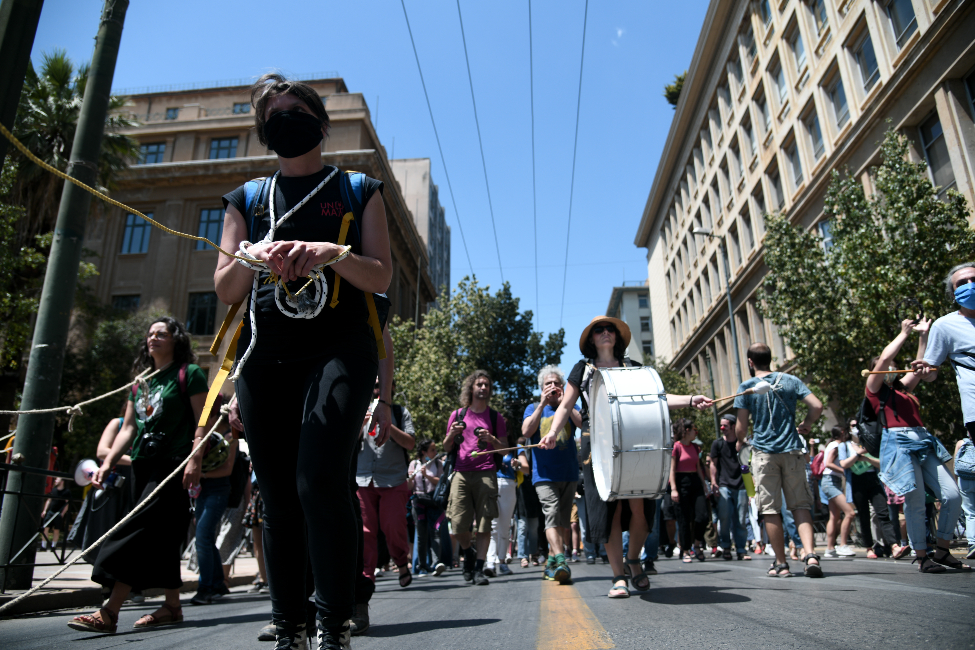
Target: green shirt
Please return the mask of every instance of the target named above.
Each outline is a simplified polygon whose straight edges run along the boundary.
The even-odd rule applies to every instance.
[[[141,387],[136,394],[129,393],[129,401],[134,402],[138,430],[138,434],[132,445],[131,459],[148,459],[146,444],[156,434],[162,434],[157,438],[158,451],[151,457],[159,459],[177,458],[181,460],[190,453],[192,446],[196,424],[189,397],[202,393],[206,393],[208,389],[206,376],[200,367],[194,364],[188,364],[186,372],[186,394],[181,396],[178,379],[180,366],[174,365],[148,380],[148,405],[143,398]]]

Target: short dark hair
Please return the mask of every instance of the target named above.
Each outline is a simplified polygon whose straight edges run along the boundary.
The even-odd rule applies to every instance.
[[[430,439],[426,439],[419,441],[416,445],[417,458],[420,459],[428,450],[430,446],[434,444],[434,441]]]
[[[772,358],[772,352],[768,345],[763,342],[756,342],[749,346],[746,357],[752,361],[756,369],[761,370],[769,370]]]
[[[483,377],[487,379],[493,390],[493,383],[490,374],[485,370],[478,369],[465,378],[462,384],[460,399],[460,405],[465,408],[470,407],[472,400],[473,386],[478,378]]]
[[[831,430],[831,436],[834,441],[844,436],[848,432],[845,428],[841,426],[834,426]]]
[[[621,361],[625,355],[626,347],[622,334],[616,326],[610,322],[605,323],[612,326],[616,334],[613,352],[614,358]],[[586,359],[597,359],[598,353],[595,345],[593,342],[593,334],[591,330],[589,336],[583,346],[583,353]]]
[[[291,94],[304,102],[316,117],[321,120],[327,138],[330,128],[330,121],[323,102],[317,92],[309,85],[299,81],[291,81],[276,73],[268,73],[259,78],[251,88],[251,104],[255,110],[255,126],[259,142],[267,147],[264,130],[266,121],[265,112],[268,100],[276,96],[286,94]]]
[[[148,332],[155,323],[164,323],[174,342],[173,357],[173,362],[178,368],[184,364],[196,362],[196,356],[192,349],[188,333],[181,322],[169,316],[165,316],[156,319],[150,324],[142,341],[132,369],[137,374],[147,369],[155,370],[155,363],[149,352],[148,343]]]

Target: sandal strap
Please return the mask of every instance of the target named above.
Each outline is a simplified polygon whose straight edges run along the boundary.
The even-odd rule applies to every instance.
[[[802,557],[801,562],[808,565],[808,559],[815,559],[818,561],[822,560],[819,555],[815,553],[807,553]]]
[[[617,582],[622,581],[627,583],[628,585],[628,580],[627,576],[623,575],[618,575],[613,578],[614,585]]]
[[[625,561],[626,564],[635,565],[639,565],[641,564],[641,560],[639,558],[633,559],[626,558]]]

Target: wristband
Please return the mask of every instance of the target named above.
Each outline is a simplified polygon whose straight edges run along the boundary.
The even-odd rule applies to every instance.
[[[380,399],[377,400],[378,402],[386,405],[391,408],[391,404],[388,402],[380,398]]]

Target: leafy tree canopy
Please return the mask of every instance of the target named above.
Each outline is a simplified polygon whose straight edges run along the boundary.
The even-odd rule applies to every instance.
[[[926,165],[909,160],[907,139],[889,129],[882,145],[880,166],[870,170],[878,193],[868,197],[859,179],[834,171],[823,209],[833,241],[828,247],[816,233],[791,225],[783,214],[768,215],[764,259],[769,268],[760,296],[765,317],[773,321],[788,340],[800,372],[822,388],[842,418],[855,416],[864,395],[864,381],[860,374],[898,332],[897,305],[908,297],[919,301],[926,315],[935,318],[958,308],[945,294],[942,281],[953,265],[975,259],[975,234],[968,224],[968,209],[963,196],[951,189],[941,201],[926,172]],[[921,384],[917,390],[925,425],[949,440],[960,436],[961,417],[959,396],[952,370],[946,363],[937,382]],[[916,339],[905,344],[898,363],[904,368],[917,352]],[[901,318],[914,317],[916,309],[901,307]]]
[[[564,329],[549,335],[544,341],[541,333],[533,330],[531,311],[519,312],[519,299],[512,296],[508,282],[494,294],[466,276],[447,299],[445,290],[441,291],[440,305],[425,316],[423,327],[415,331],[413,323],[394,317],[389,327],[394,343],[396,363],[396,401],[408,405],[419,437],[440,441],[444,438],[450,413],[459,406],[461,384],[464,378],[476,369],[484,369],[491,373],[494,384],[492,407],[505,416],[508,434],[513,438],[518,435],[524,411],[537,388],[537,373],[545,364],[558,364],[564,347]]]

